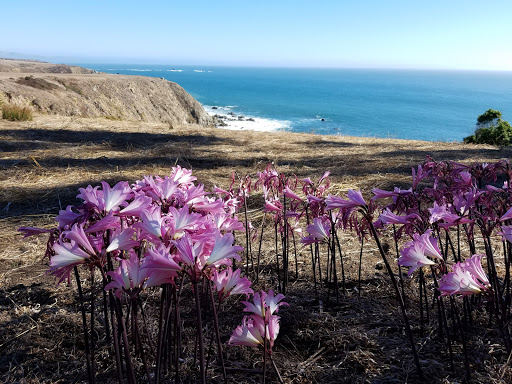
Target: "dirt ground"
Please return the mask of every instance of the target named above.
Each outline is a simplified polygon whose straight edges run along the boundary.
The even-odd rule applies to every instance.
[[[0,120],[0,362],[0,383],[67,383],[87,381],[77,293],[75,287],[57,286],[51,276],[44,275],[48,266],[43,261],[45,238],[24,239],[16,232],[19,226],[51,227],[58,210],[76,202],[77,188],[98,184],[102,179],[112,184],[122,179],[132,182],[148,174],[166,175],[175,164],[191,169],[205,187],[229,187],[231,172],[254,175],[272,162],[280,172],[317,179],[327,170],[331,171],[332,193],[344,193],[350,188],[359,188],[368,196],[372,187],[390,189],[394,186],[407,187],[410,183],[410,169],[430,156],[435,160],[450,160],[464,163],[491,162],[510,157],[511,149],[450,143],[303,134],[234,131],[188,127],[171,127],[165,124],[58,117],[36,116],[33,122],[9,122]],[[374,244],[369,242],[364,249],[361,293],[357,288],[359,242],[348,233],[341,236],[344,245],[348,291],[337,303],[317,300],[313,292],[306,250],[299,251],[299,278],[291,282],[286,300],[291,306],[282,310],[281,331],[275,346],[275,360],[286,383],[422,383],[416,375],[396,301]],[[509,359],[501,346],[498,335],[477,318],[474,326],[479,336],[471,340],[473,381],[480,383],[506,383],[512,381]],[[427,324],[422,336],[418,326],[413,327],[422,365],[430,383],[463,382],[464,372],[460,342],[454,342],[455,370],[450,371],[446,347],[438,340],[436,328]],[[259,368],[248,348],[225,347],[230,382],[258,383],[262,378],[252,372]],[[103,373],[98,382],[115,382],[114,364],[107,350],[99,351]],[[240,306],[236,302],[225,309],[225,334],[240,322]],[[269,267],[256,288],[273,288]],[[264,265],[269,265],[274,258],[270,244],[263,249]],[[409,304],[412,323],[419,324],[412,293]],[[258,222],[262,217],[255,204],[250,209],[252,221]],[[221,382],[219,370],[208,373],[212,382]],[[405,288],[413,292],[415,288],[408,281]],[[193,378],[184,376],[183,382],[194,382]]]

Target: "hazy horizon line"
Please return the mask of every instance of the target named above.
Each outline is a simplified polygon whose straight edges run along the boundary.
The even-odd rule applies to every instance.
[[[450,71],[481,72],[512,72],[512,69],[492,68],[432,67],[426,67],[410,65],[393,65],[341,64],[296,64],[256,63],[235,62],[215,63],[196,63],[189,61],[184,61],[178,60],[174,63],[169,59],[144,59],[144,60],[133,58],[109,58],[66,56],[55,55],[51,56],[14,52],[0,51],[0,58],[15,60],[31,60],[42,61],[56,64],[79,65],[95,64],[108,65],[151,65],[186,66],[249,68],[288,69],[326,69],[371,70],[385,70]]]

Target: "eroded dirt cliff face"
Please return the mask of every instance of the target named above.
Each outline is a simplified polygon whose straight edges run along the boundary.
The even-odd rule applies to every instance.
[[[39,73],[0,72],[0,97],[3,101],[22,106],[30,106],[38,113],[83,117],[104,117],[110,119],[169,123],[173,126],[177,125],[198,124],[202,126],[214,125],[212,119],[204,110],[201,105],[178,84],[162,79],[138,76],[116,75],[97,73],[75,73],[63,71],[65,73],[50,73],[44,72],[48,67],[41,63]],[[12,60],[0,60],[0,71],[3,64]]]

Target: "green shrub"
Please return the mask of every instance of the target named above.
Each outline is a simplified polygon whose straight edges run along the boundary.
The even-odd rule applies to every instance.
[[[14,121],[30,121],[33,119],[32,110],[27,107],[21,107],[13,105],[6,104],[1,106],[2,112],[2,118],[7,120]]]
[[[494,122],[496,119],[500,119],[502,117],[502,113],[499,111],[491,109],[488,109],[484,114],[480,115],[477,119],[477,125],[482,125]]]
[[[478,117],[477,122],[477,128],[474,134],[463,139],[464,143],[477,144],[488,144],[503,147],[512,145],[512,127],[509,122],[501,119],[501,113],[502,112],[490,109]]]

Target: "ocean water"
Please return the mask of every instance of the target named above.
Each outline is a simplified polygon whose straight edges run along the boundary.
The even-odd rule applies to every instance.
[[[459,141],[474,132],[477,117],[490,108],[501,110],[504,119],[512,122],[512,72],[345,69],[316,69],[254,68],[154,65],[133,65],[76,63],[101,72],[161,77],[179,84],[200,102],[208,112],[225,116],[234,120],[228,122],[229,128],[236,129],[274,130],[283,129],[298,132],[313,132],[318,134],[413,139],[436,141]],[[240,115],[244,116],[244,120],[237,120]]]

